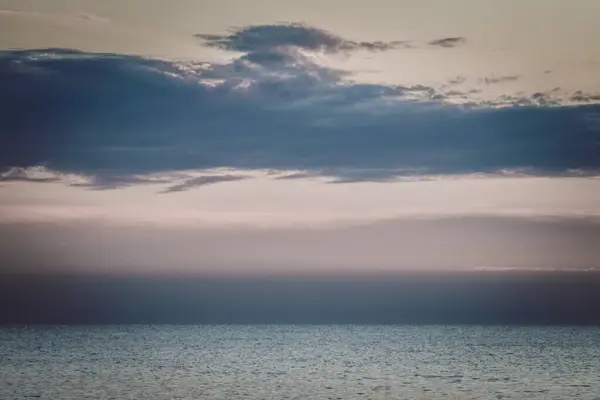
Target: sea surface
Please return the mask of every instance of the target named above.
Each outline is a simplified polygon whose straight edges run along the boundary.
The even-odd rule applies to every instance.
[[[600,328],[433,326],[303,326],[286,325],[225,326],[157,326],[55,327],[0,327],[0,399],[201,399],[479,399],[600,399]]]

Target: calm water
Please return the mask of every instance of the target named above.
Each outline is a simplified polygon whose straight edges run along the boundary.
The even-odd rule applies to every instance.
[[[42,398],[46,399],[396,399],[600,399],[600,328],[417,327],[399,326],[132,326],[128,327],[96,327],[0,328],[0,399]]]

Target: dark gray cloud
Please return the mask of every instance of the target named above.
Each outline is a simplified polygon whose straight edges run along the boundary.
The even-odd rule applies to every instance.
[[[451,48],[459,46],[465,44],[467,40],[463,37],[447,37],[445,38],[444,38],[433,40],[428,43],[431,46],[446,48]]]
[[[445,93],[427,85],[398,86],[354,83],[346,72],[323,67],[291,48],[245,54],[226,64],[172,62],[114,54],[94,54],[58,49],[0,52],[0,171],[44,165],[54,171],[93,177],[89,187],[110,188],[146,182],[144,176],[175,171],[224,167],[251,169],[300,170],[345,181],[361,179],[380,180],[404,174],[452,174],[526,168],[550,175],[570,170],[599,170],[598,126],[589,120],[600,111],[600,105],[588,104],[566,107],[546,107],[557,104],[551,92],[519,97],[506,96],[488,104],[452,105],[443,100],[460,93]]]
[[[298,23],[288,24],[257,25],[234,29],[228,34],[223,35],[205,34],[194,35],[203,40],[207,46],[248,53],[263,52],[282,47],[293,47],[313,51],[319,51],[329,53],[335,53],[360,50],[375,51],[385,51],[408,46],[409,42],[399,41],[386,42],[382,41],[354,41],[345,39],[326,30]]]
[[[241,180],[248,179],[248,176],[236,175],[222,175],[218,176],[205,176],[195,177],[187,180],[182,183],[174,185],[168,188],[161,193],[171,193],[185,191],[190,189],[222,182],[228,182],[237,181]]]

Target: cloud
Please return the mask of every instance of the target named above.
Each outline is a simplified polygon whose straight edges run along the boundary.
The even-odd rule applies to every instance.
[[[46,167],[36,167],[27,168],[17,167],[9,168],[2,172],[0,172],[0,182],[25,182],[48,183],[65,182],[68,177],[63,174],[48,170]]]
[[[462,97],[466,98],[469,93],[457,90],[451,90],[446,92],[443,94],[447,97]]]
[[[299,179],[314,178],[319,176],[319,174],[307,172],[296,172],[294,173],[286,174],[275,177],[275,179],[282,180],[290,180]]]
[[[50,177],[39,177],[17,176],[3,176],[0,178],[0,182],[25,182],[48,183],[54,183],[62,181],[58,178]]]
[[[167,178],[159,178],[138,176],[118,175],[105,174],[105,175],[92,176],[87,182],[73,183],[69,186],[88,188],[94,190],[105,190],[118,189],[141,184],[156,184],[171,183],[173,179]]]
[[[576,91],[571,97],[572,102],[573,101],[580,102],[593,102],[600,101],[600,93],[598,94],[593,94],[585,93],[581,91]]]
[[[233,30],[228,35],[200,34],[194,35],[204,41],[207,46],[228,50],[250,53],[269,51],[281,47],[294,47],[299,49],[329,53],[336,53],[361,50],[372,51],[385,51],[397,48],[408,46],[408,42],[398,41],[387,42],[379,41],[368,42],[363,40],[359,42],[345,39],[326,30],[298,23],[288,24],[258,25],[244,27]]]
[[[106,17],[91,13],[85,12],[78,12],[80,13],[75,14],[80,18],[87,20],[98,22],[104,22],[102,23],[110,22],[110,19]]]
[[[284,48],[294,48],[306,51],[328,53],[332,54],[359,51],[387,51],[397,49],[408,49],[421,47],[420,45],[406,40],[382,41],[357,41],[346,39],[327,30],[314,27],[301,23],[288,23],[284,24],[256,25],[242,27],[230,30],[229,34],[196,34],[195,37],[201,39],[206,46],[231,51],[247,53],[252,57],[256,53],[269,54],[273,55],[272,51]],[[448,37],[429,41],[428,46],[448,48],[460,46],[466,43],[466,37]]]
[[[459,85],[466,82],[466,78],[462,76],[458,76],[456,77],[451,79],[447,82],[451,85]]]
[[[141,184],[161,184],[172,183],[189,175],[182,174],[164,174],[161,176],[153,176],[125,175],[113,174],[107,171],[102,174],[91,175],[89,176],[71,173],[65,173],[47,168],[43,166],[35,166],[31,167],[13,167],[0,174],[0,182],[24,182],[47,183],[63,183],[73,187],[87,188],[91,190],[103,190],[118,189]]]
[[[486,85],[503,83],[508,82],[512,82],[516,81],[520,79],[520,76],[516,75],[510,75],[508,76],[501,76],[497,77],[493,76],[489,77],[485,77],[480,81],[486,84]]]
[[[457,47],[466,43],[466,38],[462,37],[447,37],[445,38],[444,38],[433,40],[428,43],[431,46],[445,48],[450,48]]]
[[[559,88],[555,88],[545,92],[536,92],[530,95],[501,95],[493,100],[487,100],[483,103],[493,106],[509,106],[513,107],[517,106],[521,107],[536,106],[560,106],[565,104],[563,100],[553,95],[561,89]],[[586,114],[583,118],[585,120],[590,113],[586,113]]]
[[[220,176],[203,176],[192,178],[187,180],[182,183],[171,186],[162,193],[171,193],[185,191],[194,188],[218,183],[223,182],[230,182],[242,180],[250,178],[248,176],[236,175],[222,175]]]
[[[226,174],[216,175],[194,176],[189,172],[169,172],[160,174],[136,175],[127,175],[111,173],[107,170],[100,174],[86,176],[82,175],[64,173],[43,167],[13,167],[0,174],[0,182],[24,182],[47,183],[63,183],[73,187],[86,188],[92,190],[111,190],[124,188],[136,185],[159,185],[172,184],[161,193],[167,193],[178,192],[197,187],[216,183],[240,180],[249,178],[249,176]],[[220,171],[210,171],[214,173]]]
[[[599,170],[600,160],[597,149],[598,131],[589,119],[600,111],[600,105],[590,104],[555,107],[561,104],[551,92],[524,96],[505,96],[493,101],[462,105],[447,103],[449,97],[467,95],[423,85],[392,85],[356,83],[347,72],[326,67],[294,48],[260,50],[243,54],[227,63],[171,61],[115,54],[88,53],[61,49],[0,52],[0,172],[43,165],[57,172],[94,177],[89,185],[104,189],[145,183],[146,176],[176,171],[219,168],[299,170],[344,181],[385,179],[408,174],[451,174],[489,172],[505,169],[529,168],[541,174],[559,174],[569,170]]]

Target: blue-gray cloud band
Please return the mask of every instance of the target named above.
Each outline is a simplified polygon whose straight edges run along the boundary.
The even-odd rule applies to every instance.
[[[0,169],[43,165],[59,171],[95,175],[103,188],[120,187],[110,182],[113,176],[128,185],[138,183],[127,179],[127,175],[216,167],[294,169],[336,176],[341,183],[362,180],[384,180],[403,173],[429,173],[450,174],[494,171],[499,169],[528,168],[543,174],[563,174],[570,170],[597,171],[600,166],[600,105],[548,107],[537,98],[515,101],[515,106],[503,108],[458,106],[444,102],[444,94],[423,85],[405,87],[356,83],[349,80],[347,72],[323,67],[291,48],[254,48],[227,64],[183,63],[114,54],[93,54],[57,49],[0,52]]]

